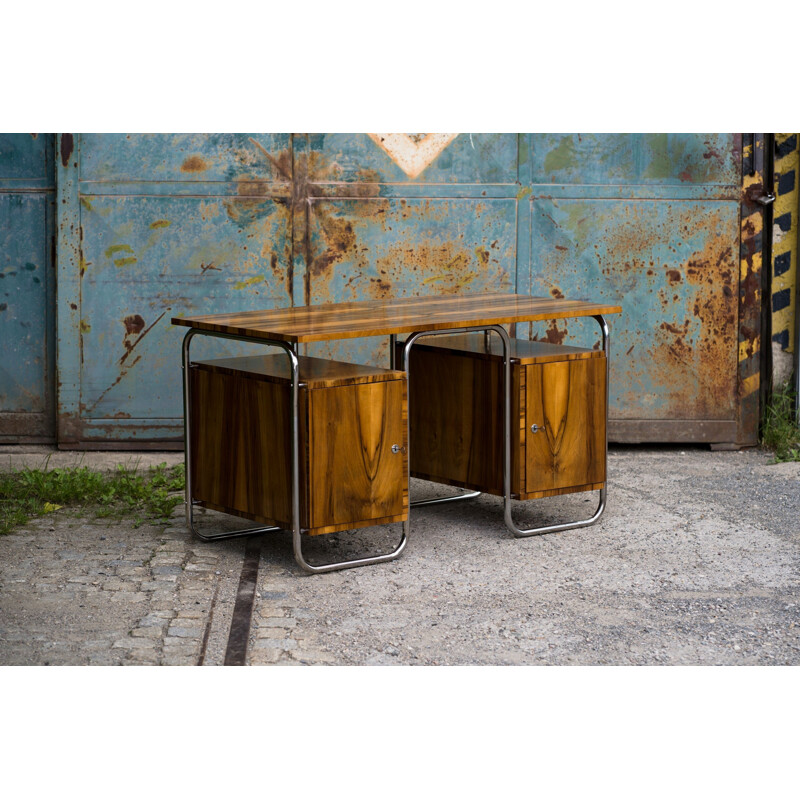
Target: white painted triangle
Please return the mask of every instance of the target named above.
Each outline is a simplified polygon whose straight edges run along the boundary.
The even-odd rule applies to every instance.
[[[368,133],[369,137],[386,152],[389,157],[402,169],[409,178],[415,178],[425,170],[456,137],[458,133],[430,133],[416,143],[407,133]]]

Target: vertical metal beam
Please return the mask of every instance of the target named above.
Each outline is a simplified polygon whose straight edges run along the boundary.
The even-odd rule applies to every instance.
[[[56,308],[56,331],[57,441],[59,446],[77,444],[81,439],[80,405],[81,323],[80,289],[81,275],[85,268],[81,250],[81,229],[79,196],[80,134],[62,133],[57,135],[55,154],[57,192],[56,203],[56,253],[57,275]]]
[[[763,366],[762,353],[764,346],[762,335],[763,310],[762,273],[763,266],[764,208],[756,200],[764,195],[764,134],[745,134],[739,139],[745,143],[742,152],[742,185],[740,225],[740,247],[738,359],[738,385],[737,445],[754,445],[758,443],[761,379]]]

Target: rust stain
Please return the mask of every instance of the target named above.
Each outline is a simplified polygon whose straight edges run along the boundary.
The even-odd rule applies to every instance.
[[[665,330],[674,334],[680,335],[684,335],[688,332],[689,324],[689,320],[686,320],[682,327],[677,326],[667,322],[662,322],[660,327]]]
[[[199,155],[194,155],[186,158],[183,162],[180,168],[182,172],[191,173],[196,173],[206,171],[210,166],[208,162]]]
[[[557,320],[552,320],[543,336],[535,335],[532,341],[541,341],[559,345],[563,344],[568,332],[565,321],[563,329],[559,329]]]
[[[74,149],[74,139],[73,134],[69,133],[61,133],[60,148],[60,154],[63,167],[68,167],[69,161]]]
[[[261,144],[251,137],[249,137],[249,141],[263,154],[274,168],[278,176],[285,181],[291,181],[292,177],[292,168],[291,170],[292,160],[291,151],[288,149],[280,152],[277,158],[273,156]]]
[[[126,335],[138,335],[145,327],[145,320],[138,314],[125,317],[123,321],[126,331]]]
[[[682,279],[680,271],[676,269],[669,269],[667,272],[667,276],[670,284],[675,284],[681,282]]]
[[[82,438],[83,428],[80,416],[76,414],[61,413],[58,417],[58,434],[59,442],[65,442],[74,443],[79,442]]]
[[[644,209],[631,208],[621,224],[610,226],[604,241],[604,254],[596,254],[609,283],[621,297],[647,288],[662,310],[647,336],[646,351],[625,365],[628,381],[640,384],[645,394],[651,385],[663,387],[661,413],[673,419],[690,418],[721,419],[735,413],[736,401],[737,304],[735,279],[739,279],[731,244],[738,232],[723,211],[713,209],[699,215],[693,204],[676,203],[663,209],[658,216],[649,216]],[[671,258],[654,265],[654,242],[662,241],[671,251]],[[666,235],[672,231],[680,231],[680,242],[667,240]],[[700,243],[695,252],[687,252],[685,243],[695,241]],[[664,276],[661,286],[652,283],[657,271]]]
[[[200,264],[201,274],[206,274],[209,270],[222,271],[219,267],[215,266],[212,262],[208,264],[202,263]]]
[[[353,222],[347,219],[330,216],[319,215],[319,220],[326,246],[325,251],[310,263],[310,272],[312,276],[317,277],[326,276],[334,263],[345,260],[346,255],[355,248],[357,240],[353,227]]]
[[[118,362],[122,366],[133,349],[138,345],[149,332],[164,316],[167,312],[163,311],[149,327],[144,328],[144,319],[138,314],[127,317],[123,320],[126,330],[125,336],[123,342],[126,351],[121,357]],[[141,356],[139,356],[127,367],[130,368],[138,361]],[[138,337],[131,342],[127,337],[136,335]]]
[[[550,294],[553,298],[558,299],[564,299],[565,296],[559,287],[552,287],[550,290]]]
[[[108,386],[99,396],[91,408],[86,410],[90,412],[98,406],[111,389],[118,385],[128,372],[134,366],[141,360],[141,355],[137,355],[132,362],[123,369],[113,383]]]

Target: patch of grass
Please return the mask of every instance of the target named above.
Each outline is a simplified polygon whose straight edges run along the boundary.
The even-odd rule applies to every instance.
[[[791,461],[800,461],[800,429],[795,422],[794,407],[794,394],[788,382],[774,389],[765,411],[762,426],[761,444],[774,452],[775,463]]]
[[[174,494],[184,489],[185,469],[183,463],[172,467],[162,464],[143,471],[136,466],[130,467],[120,465],[113,471],[97,471],[85,466],[49,469],[46,461],[43,468],[0,472],[0,534],[6,533],[34,517],[63,508],[72,511],[90,512],[97,517],[120,519],[133,516],[137,527],[144,521],[158,521],[167,519],[176,505],[182,502],[182,497]]]

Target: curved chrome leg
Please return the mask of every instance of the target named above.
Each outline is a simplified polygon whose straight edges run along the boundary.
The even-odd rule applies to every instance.
[[[606,506],[606,486],[600,490],[599,503],[595,513],[589,518],[575,522],[557,524],[525,529],[518,528],[512,518],[510,486],[511,462],[511,377],[508,335],[501,328],[504,347],[504,433],[505,437],[504,456],[504,515],[506,527],[518,538],[589,526],[595,523],[602,515]],[[610,355],[610,333],[607,323],[601,314],[593,317],[600,325],[602,333],[602,345],[606,359],[606,439],[605,458],[606,466],[605,473],[606,485],[608,479],[607,471],[608,427],[607,423],[608,407]]]
[[[476,327],[448,329],[444,330],[422,331],[412,333],[406,340],[403,346],[403,360],[402,369],[406,372],[407,378],[410,382],[409,365],[411,348],[418,338],[429,336],[466,333],[468,332],[483,331],[488,338],[489,332],[500,330],[505,334],[505,330],[498,326],[476,326]],[[460,494],[428,500],[416,501],[409,504],[411,508],[445,503],[475,498],[482,492],[469,490]],[[409,425],[408,439],[410,443],[410,408],[408,415]],[[410,481],[410,452],[409,454],[409,483]],[[409,520],[406,524],[407,532],[409,527]]]
[[[470,490],[464,490],[462,493],[434,499],[413,501],[409,503],[410,508],[420,507],[470,499],[480,496],[483,492]],[[390,369],[397,369],[395,350],[396,350],[396,335],[392,334],[390,337]],[[456,329],[449,331],[420,332],[413,335],[415,339],[421,336],[430,335],[465,332],[463,330],[473,331],[479,329],[473,328],[467,329]],[[404,342],[404,363],[403,368],[409,381],[408,358]],[[409,459],[409,482],[410,480],[410,457]],[[410,426],[408,436],[410,444]],[[479,328],[485,332],[485,329]]]
[[[190,377],[189,373],[190,359],[190,344],[192,337],[200,331],[191,328],[184,337],[182,347],[183,393],[184,407],[185,476],[185,515],[187,528],[196,536],[205,542],[251,535],[280,530],[277,526],[262,526],[214,534],[202,534],[195,528],[193,514],[194,503],[192,497],[191,452],[190,421]]]
[[[319,573],[388,561],[398,557],[406,545],[405,528],[399,545],[393,552],[383,555],[321,565],[312,565],[305,560],[302,551],[302,533],[300,525],[299,488],[299,363],[295,345],[277,340],[259,340],[227,334],[190,329],[184,338],[182,367],[184,372],[183,390],[184,394],[184,425],[186,488],[185,498],[187,527],[193,534],[206,541],[212,541],[259,534],[284,529],[279,526],[263,526],[209,535],[199,533],[194,526],[191,473],[190,400],[190,382],[189,378],[191,338],[197,333],[240,341],[254,342],[283,349],[290,361],[292,377],[291,403],[292,456],[291,461],[292,507],[292,537],[295,560],[301,568],[310,573]]]

